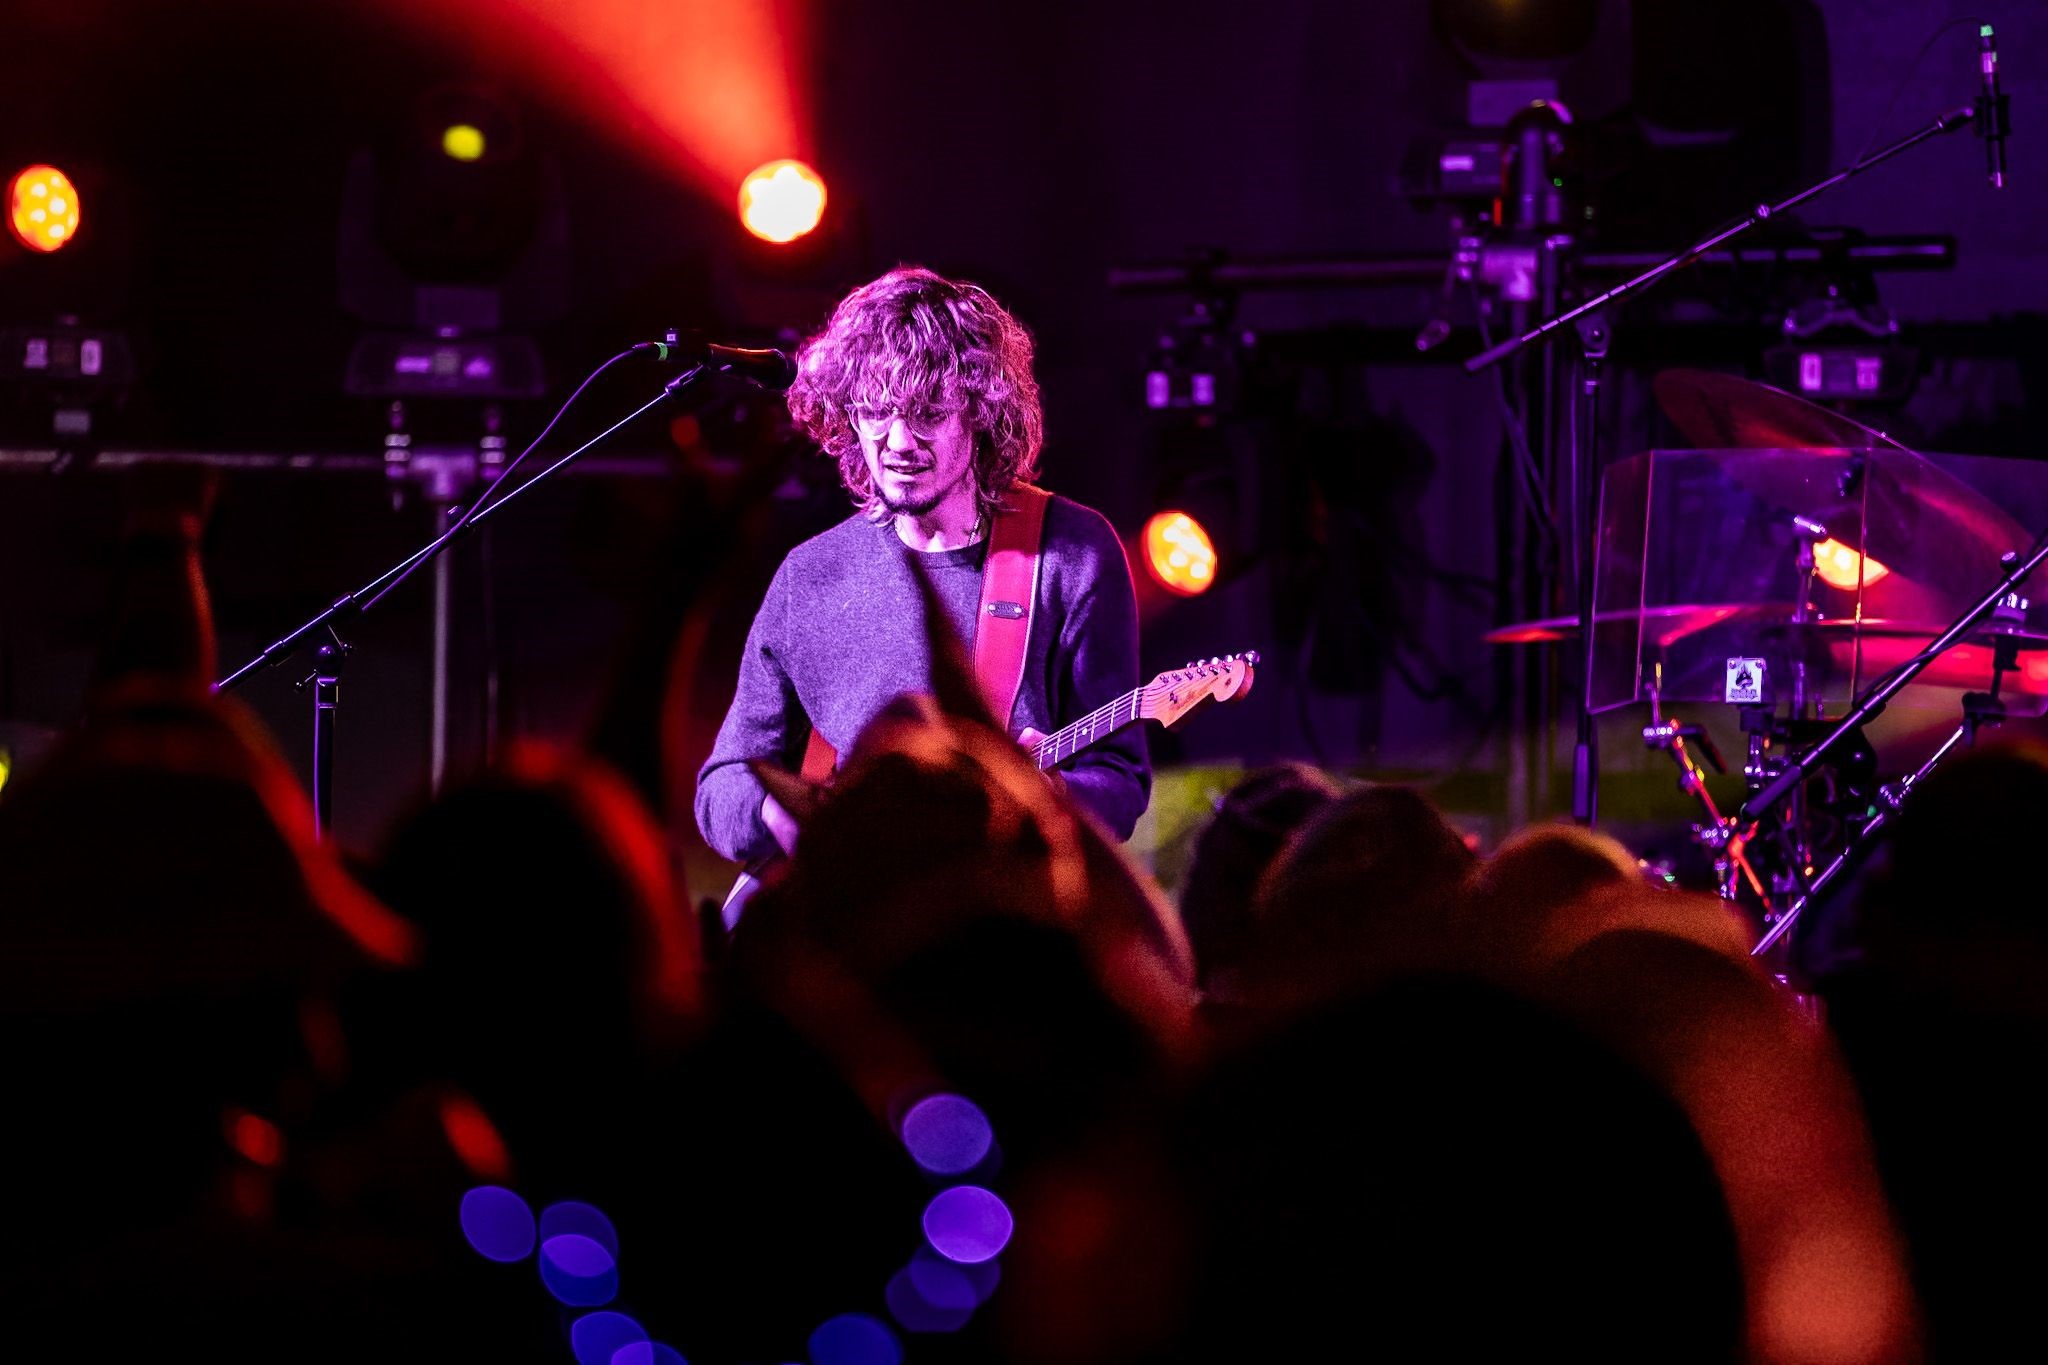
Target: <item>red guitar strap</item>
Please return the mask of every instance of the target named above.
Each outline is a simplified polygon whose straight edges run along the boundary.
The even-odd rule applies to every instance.
[[[815,783],[825,781],[830,778],[836,768],[836,753],[831,745],[814,728],[810,733],[799,773],[805,780]]]
[[[1037,595],[1044,515],[1050,496],[1044,489],[1021,483],[1010,491],[1006,506],[996,514],[991,527],[973,647],[973,672],[997,724],[1007,731],[1023,677]]]
[[[980,602],[977,610],[972,666],[979,687],[997,721],[1007,730],[1022,682],[1037,594],[1044,514],[1051,494],[1033,485],[1019,484],[1009,493],[1007,505],[996,514],[991,525]],[[828,780],[836,766],[836,752],[814,729],[809,737],[801,769],[802,777],[814,782]]]

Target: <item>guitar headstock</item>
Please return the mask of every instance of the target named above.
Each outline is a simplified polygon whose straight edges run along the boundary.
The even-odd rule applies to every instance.
[[[1161,673],[1141,692],[1141,716],[1169,727],[1204,700],[1228,701],[1242,696],[1250,690],[1259,658],[1255,650],[1191,663],[1180,669]]]

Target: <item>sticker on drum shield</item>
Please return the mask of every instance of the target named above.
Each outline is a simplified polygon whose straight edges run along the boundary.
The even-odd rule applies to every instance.
[[[1759,704],[1763,703],[1766,675],[1766,660],[1761,658],[1739,658],[1727,658],[1724,697],[1727,704]]]

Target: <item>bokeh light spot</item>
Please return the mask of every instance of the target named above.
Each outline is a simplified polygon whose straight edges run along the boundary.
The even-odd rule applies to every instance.
[[[498,1186],[479,1186],[465,1193],[460,1204],[460,1220],[465,1237],[477,1252],[489,1259],[507,1263],[519,1261],[532,1252],[535,1244],[535,1220],[531,1209],[521,1197],[512,1191]]]
[[[544,1238],[540,1246],[539,1267],[542,1282],[560,1302],[573,1307],[597,1307],[609,1302],[616,1296],[619,1278],[616,1261],[611,1252],[590,1237],[572,1233]]]
[[[969,1321],[981,1300],[975,1289],[958,1268],[943,1263],[922,1267],[906,1266],[894,1275],[885,1288],[884,1299],[893,1318],[906,1329],[918,1333],[941,1333],[957,1331]]]
[[[439,1105],[439,1115],[444,1134],[452,1150],[474,1176],[502,1180],[511,1177],[511,1161],[509,1151],[493,1123],[477,1103],[465,1095],[452,1094],[443,1097]]]
[[[1001,1281],[1000,1263],[994,1259],[975,1263],[961,1263],[948,1260],[928,1245],[924,1245],[912,1256],[908,1270],[920,1293],[934,1303],[952,1303],[961,1284],[966,1284],[974,1295],[975,1304],[985,1303],[993,1294]]]
[[[961,1185],[940,1192],[928,1205],[923,1216],[923,1227],[932,1247],[949,1260],[967,1263],[983,1262],[999,1254],[1013,1233],[1014,1221],[1003,1201],[991,1191],[977,1186]]]
[[[921,1167],[934,1174],[957,1175],[973,1169],[987,1154],[994,1140],[990,1123],[978,1107],[962,1096],[941,1093],[929,1096],[912,1107],[904,1117],[900,1134],[908,1152]]]
[[[548,1206],[540,1216],[540,1236],[543,1242],[559,1236],[576,1234],[596,1242],[615,1259],[619,1256],[619,1240],[611,1219],[595,1206],[580,1201],[563,1201]]]
[[[743,225],[756,236],[773,243],[788,243],[814,230],[822,219],[827,196],[823,179],[802,161],[787,159],[767,163],[750,173],[740,185],[739,208]]]
[[[844,1314],[827,1321],[813,1332],[808,1343],[812,1365],[899,1365],[903,1358],[902,1348],[894,1333],[876,1318],[863,1314]]]
[[[626,1348],[648,1342],[648,1335],[638,1322],[623,1313],[601,1311],[588,1314],[576,1320],[569,1331],[572,1350],[579,1365],[611,1365]]]
[[[610,1365],[687,1365],[686,1359],[673,1348],[658,1342],[644,1341],[626,1345],[611,1358]]]
[[[240,1156],[258,1166],[274,1167],[282,1160],[284,1144],[282,1132],[274,1123],[256,1114],[231,1106],[224,1117],[230,1144]]]

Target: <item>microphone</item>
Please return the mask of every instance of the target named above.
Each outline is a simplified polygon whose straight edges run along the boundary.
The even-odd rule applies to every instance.
[[[770,348],[747,348],[680,338],[673,328],[662,342],[641,343],[642,348],[656,350],[658,360],[703,365],[719,372],[733,374],[762,388],[777,392],[786,391],[798,377],[795,361],[784,352]]]
[[[1985,141],[1987,173],[1990,187],[2002,190],[2006,185],[2006,164],[2005,141],[2009,131],[2009,98],[2000,92],[1997,71],[1997,54],[1992,24],[1986,23],[1980,26],[1980,70],[1982,78],[1982,92],[1976,102],[1975,117],[1979,134]]]

